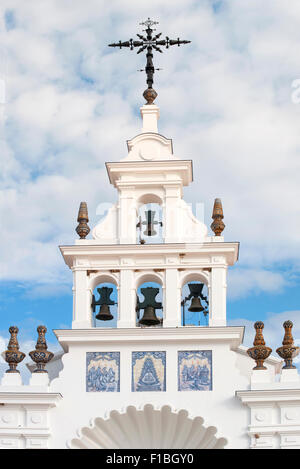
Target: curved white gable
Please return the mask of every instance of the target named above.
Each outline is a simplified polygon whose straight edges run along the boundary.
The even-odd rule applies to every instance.
[[[165,137],[157,133],[148,132],[140,134],[135,137],[127,142],[128,150],[129,154],[121,161],[153,161],[158,160],[179,159],[173,156],[172,140]]]

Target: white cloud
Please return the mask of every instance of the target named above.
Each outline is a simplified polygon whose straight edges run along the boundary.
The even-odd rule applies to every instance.
[[[77,207],[81,200],[88,200],[92,225],[97,219],[95,212],[99,202],[113,202],[117,196],[108,183],[103,162],[123,158],[126,151],[125,141],[139,132],[141,124],[137,118],[146,78],[135,71],[144,66],[144,57],[129,51],[109,50],[107,43],[132,37],[139,21],[150,15],[162,21],[157,28],[169,34],[193,40],[190,45],[169,50],[155,57],[155,64],[164,69],[154,75],[161,113],[160,132],[173,139],[176,156],[194,159],[194,184],[184,192],[188,201],[205,202],[208,224],[214,197],[222,196],[225,211],[226,239],[241,240],[240,270],[230,276],[231,295],[245,296],[251,287],[268,292],[285,287],[291,278],[276,272],[278,263],[287,264],[291,270],[300,270],[299,161],[300,136],[299,131],[300,106],[291,102],[291,84],[299,75],[298,55],[300,6],[298,0],[290,0],[288,9],[280,0],[266,0],[262,9],[259,0],[225,1],[217,16],[213,11],[213,1],[172,2],[172,6],[161,0],[154,0],[150,6],[145,2],[58,0],[33,1],[3,0],[0,9],[13,11],[15,27],[6,32],[0,22],[1,59],[6,85],[6,139],[1,144],[0,216],[4,222],[1,229],[0,278],[36,282],[40,293],[49,285],[67,285],[71,278],[57,250],[57,244],[73,242]]]
[[[29,352],[35,349],[36,342],[33,340],[26,339],[28,340],[19,340],[19,350],[26,354],[24,360],[19,364],[17,368],[20,373],[22,378],[23,384],[29,384],[31,374],[26,365],[28,363],[33,363],[29,355]],[[0,382],[4,374],[9,367],[3,357],[3,353],[7,348],[9,338],[5,334],[5,336],[0,335]],[[48,342],[48,350],[52,351],[55,354],[62,351],[61,347],[58,343],[54,343]],[[34,319],[30,322],[36,322]],[[24,324],[28,323],[28,319]]]
[[[286,311],[279,313],[268,313],[266,318],[263,321],[265,326],[263,332],[266,345],[272,348],[272,355],[279,357],[276,353],[276,349],[280,347],[282,344],[284,333],[283,323],[287,320],[291,320],[294,325],[292,331],[295,345],[300,347],[300,324],[299,319],[300,311]],[[229,321],[229,325],[234,326],[245,326],[244,346],[251,347],[253,343],[255,335],[254,324],[255,320],[260,320],[261,318],[257,317],[254,321],[246,320],[242,318]],[[295,363],[299,363],[299,356],[295,359]]]
[[[281,273],[264,270],[260,270],[236,267],[236,268],[229,271],[228,284],[228,297],[231,299],[235,299],[245,297],[251,292],[251,294],[258,294],[262,292],[273,293],[271,292],[278,293],[288,284],[288,280]]]

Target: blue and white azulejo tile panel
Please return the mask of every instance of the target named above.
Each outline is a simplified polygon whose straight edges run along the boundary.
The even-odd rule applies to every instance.
[[[178,351],[178,391],[208,391],[212,390],[212,351],[207,350],[203,351]]]
[[[86,357],[86,392],[120,392],[120,352],[87,352]]]
[[[166,391],[166,352],[162,351],[157,352],[132,352],[132,392],[155,391]]]

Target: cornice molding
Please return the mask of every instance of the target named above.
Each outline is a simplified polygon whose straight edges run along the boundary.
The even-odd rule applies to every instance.
[[[115,162],[105,162],[110,183],[117,187],[121,173],[123,177],[127,172],[129,175],[133,173],[145,175],[148,174],[154,174],[163,175],[160,179],[163,185],[165,181],[165,174],[169,172],[172,173],[176,172],[180,174],[181,181],[177,182],[187,186],[192,182],[193,178],[192,160],[181,160],[173,158],[173,159],[142,161],[131,160]],[[135,181],[131,180],[131,184],[135,185]]]
[[[225,342],[230,344],[232,350],[234,350],[242,343],[244,334],[244,327],[235,326],[237,327],[182,327],[178,328],[168,327],[159,329],[157,328],[120,328],[102,329],[98,328],[84,329],[55,330],[53,331],[64,350],[67,351],[70,344],[79,343],[115,343],[126,343],[163,344],[172,342],[181,343],[200,342],[205,345],[210,346],[216,343]]]
[[[254,390],[242,391],[236,391],[236,396],[244,403],[249,404],[253,404],[257,403],[260,404],[276,402],[287,402],[291,403],[291,401],[300,401],[300,386],[299,388],[283,389]]]
[[[181,255],[196,254],[199,259],[209,256],[223,256],[227,265],[232,265],[238,260],[239,246],[239,242],[214,242],[192,243],[175,243],[147,244],[142,245],[138,244],[100,244],[95,240],[77,240],[75,245],[63,245],[59,247],[67,265],[72,268],[74,259],[78,257],[92,258],[93,260],[111,256],[122,257],[129,256],[134,259],[149,258],[156,255],[173,256],[181,256],[173,264],[164,263],[166,268],[200,268],[195,261],[191,264],[187,258],[187,262]],[[213,258],[205,262],[201,268],[216,267],[224,267],[224,262],[215,261]],[[105,264],[105,270],[111,267]],[[127,264],[119,267],[128,268]],[[147,264],[147,269],[152,267]],[[112,263],[113,269],[116,265]],[[160,264],[159,268],[163,268]]]
[[[45,406],[54,407],[61,401],[63,397],[60,393],[52,393],[44,392],[46,393],[38,392],[28,392],[8,391],[6,392],[0,391],[0,405],[10,404],[24,404],[22,405],[30,404],[41,405]]]

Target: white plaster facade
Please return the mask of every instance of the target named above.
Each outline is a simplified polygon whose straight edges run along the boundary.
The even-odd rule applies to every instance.
[[[0,388],[0,448],[207,448],[261,448],[285,447],[300,448],[300,381],[296,370],[281,370],[281,360],[271,355],[266,361],[268,371],[252,371],[254,364],[242,346],[244,328],[226,326],[226,278],[228,266],[233,266],[238,258],[239,243],[225,242],[223,237],[208,236],[207,226],[196,219],[183,199],[183,188],[192,182],[192,161],[179,159],[173,155],[172,142],[158,133],[157,124],[159,109],[154,105],[141,107],[143,122],[142,133],[128,142],[128,156],[119,162],[106,163],[110,181],[118,191],[118,201],[103,221],[92,230],[92,239],[77,240],[74,245],[60,247],[65,263],[74,272],[72,329],[54,331],[65,353],[49,364],[49,376],[33,374],[29,385],[23,385],[20,375],[5,373]],[[165,390],[137,392],[132,391],[132,363],[133,352],[165,352]],[[119,352],[119,392],[87,392],[87,354],[95,352]],[[211,390],[180,390],[178,358],[180,351],[211,351]],[[199,281],[206,284],[209,292],[209,327],[181,326],[181,293],[183,285],[191,281]],[[147,281],[160,283],[163,293],[163,327],[140,328],[136,323],[136,291],[141,284]],[[106,282],[116,285],[118,293],[118,319],[116,328],[93,328],[91,301],[93,291],[97,285]],[[163,243],[139,245],[136,226],[139,206],[150,202],[160,203],[163,215]]]

